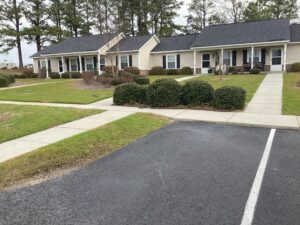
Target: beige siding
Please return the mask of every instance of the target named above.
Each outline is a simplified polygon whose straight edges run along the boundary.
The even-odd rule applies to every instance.
[[[298,62],[300,62],[300,44],[292,44],[287,46],[287,64],[292,64]]]
[[[105,55],[108,50],[109,49],[116,45],[119,41],[120,41],[125,37],[121,34],[119,34],[119,35],[112,39],[109,43],[105,45],[100,49],[99,54],[104,55]]]
[[[180,64],[181,68],[187,66],[193,68],[194,66],[194,52],[192,51],[188,51],[190,52],[179,52],[167,53],[151,54],[151,67],[158,66],[163,66],[163,56],[169,54],[175,54],[175,55],[179,54],[180,56]],[[200,61],[200,54],[197,55],[197,60]],[[196,63],[200,65],[200,62]]]
[[[142,70],[150,70],[151,68],[151,56],[150,54],[153,49],[158,45],[158,42],[155,37],[153,37],[140,49],[139,54],[139,61],[140,61],[139,65],[139,69]]]
[[[36,59],[33,59],[33,69],[34,73],[38,73],[39,72],[38,65],[38,61],[40,60]]]
[[[59,72],[59,60],[56,58],[50,58],[49,61],[50,59],[51,68],[51,72]]]
[[[138,63],[138,57],[139,53],[135,52],[133,53],[128,53],[124,54],[126,53],[119,54],[120,58],[121,56],[132,55],[132,65],[133,67],[137,67],[139,66]],[[117,65],[116,64],[116,54],[111,54],[111,55],[106,57],[106,64],[107,66],[111,66],[111,61],[113,62],[113,66]]]

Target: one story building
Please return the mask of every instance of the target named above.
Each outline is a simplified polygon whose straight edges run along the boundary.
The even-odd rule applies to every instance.
[[[142,75],[146,75],[151,68],[155,66],[160,66],[166,69],[180,69],[187,66],[193,68],[195,74],[200,73],[208,73],[215,69],[227,70],[233,68],[242,71],[247,71],[252,68],[257,67],[264,71],[287,71],[292,63],[300,62],[300,24],[290,24],[289,19],[278,19],[274,20],[267,20],[208,26],[200,34],[186,35],[182,35],[171,37],[163,37],[159,38],[155,35],[149,35],[133,37],[127,37],[123,34],[108,34],[69,38],[60,43],[49,46],[32,56],[34,64],[34,72],[38,73],[43,67],[46,71],[48,77],[50,72],[57,72],[62,73],[68,71],[98,71],[100,75],[104,66],[117,66],[121,69],[132,66],[139,68]]]

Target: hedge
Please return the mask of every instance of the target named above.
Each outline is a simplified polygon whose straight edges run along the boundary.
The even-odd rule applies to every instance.
[[[80,72],[71,72],[70,75],[71,79],[80,79],[82,76]]]
[[[181,70],[181,74],[184,75],[193,75],[193,69],[190,67],[183,67]]]
[[[138,102],[138,94],[139,94],[141,89],[140,89],[139,85],[133,83],[129,83],[127,84],[122,84],[116,87],[113,96],[113,100],[114,104],[118,105],[131,104]]]
[[[169,75],[178,75],[178,71],[175,69],[168,69],[167,71],[166,69],[166,74]]]
[[[290,67],[291,72],[300,72],[300,63],[293,63],[292,65],[291,63],[291,69]]]
[[[150,84],[150,79],[146,77],[136,77],[134,80],[135,83],[142,85],[146,85]]]
[[[234,110],[243,109],[245,106],[246,95],[246,91],[242,88],[233,86],[226,86],[217,89],[214,94],[213,107],[219,109]]]
[[[62,80],[63,79],[70,79],[70,74],[67,72],[63,73],[61,75]]]
[[[195,80],[193,81],[189,81],[184,84],[182,88],[182,103],[185,105],[201,105],[207,103],[209,103],[213,101],[214,94],[214,90],[212,86],[207,82],[205,81]]]
[[[50,72],[50,78],[53,79],[60,79],[61,78],[59,73],[52,72],[51,74]]]
[[[132,74],[137,75],[139,76],[140,74],[140,70],[136,67],[128,67],[124,68],[124,70],[125,71]]]
[[[178,82],[172,79],[159,79],[149,85],[147,92],[147,100],[151,107],[163,107],[174,106],[180,104],[181,91],[181,87]]]
[[[15,79],[14,75],[8,74],[0,74],[0,77],[6,77],[8,80],[9,84],[14,83],[15,83]]]
[[[10,83],[8,78],[3,76],[0,76],[0,87],[5,87],[9,86]]]
[[[249,73],[252,74],[259,74],[260,72],[261,71],[257,68],[252,68],[254,69],[250,69]]]
[[[165,69],[164,71],[163,67],[155,66],[157,67],[151,67],[153,68],[149,71],[149,75],[164,75],[165,73]]]

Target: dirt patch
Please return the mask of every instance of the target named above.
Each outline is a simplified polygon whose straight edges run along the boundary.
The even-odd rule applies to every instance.
[[[77,80],[73,82],[73,84],[76,89],[89,90],[111,90],[115,89],[111,86],[106,86],[100,83],[101,82],[94,81],[90,84],[85,83],[83,80]]]
[[[11,113],[0,113],[0,122],[3,122],[8,120],[12,118],[13,116],[13,114]]]
[[[296,88],[300,89],[300,82],[297,82],[296,84]]]

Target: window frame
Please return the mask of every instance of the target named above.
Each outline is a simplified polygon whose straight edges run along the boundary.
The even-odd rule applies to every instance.
[[[42,59],[44,60],[40,60],[40,63],[41,69],[46,69],[47,68],[46,65],[46,60]]]
[[[227,66],[228,66],[232,67],[233,61],[233,56],[232,52],[234,51],[230,50],[224,50],[223,55],[223,65],[225,65],[225,63],[224,62],[225,58],[224,55],[225,57],[225,52],[228,53],[230,53],[229,59],[230,61],[230,65],[226,65]],[[226,59],[228,59],[227,57]]]
[[[167,54],[166,57],[166,69],[177,69],[177,55],[175,54]],[[174,62],[172,62],[170,63],[174,63],[174,68],[170,68],[169,65],[169,57],[174,57]]]
[[[202,68],[210,68],[211,66],[210,67],[211,59],[211,54],[209,53],[202,53],[202,64]],[[209,66],[207,67],[203,67],[203,63],[206,62],[210,63],[209,64]],[[209,59],[208,60],[204,60],[203,58],[205,58],[203,56],[205,55],[209,55]]]
[[[283,56],[283,52],[282,48],[273,48],[271,51],[271,65],[276,65],[274,66],[279,65],[283,65],[283,59],[282,61]],[[274,58],[273,51],[275,51],[276,50],[280,50],[281,53],[280,56],[275,56]],[[273,59],[279,59],[280,57],[280,64],[275,64],[273,63]]]
[[[72,72],[78,72],[78,62],[77,58],[73,57],[71,58],[69,58],[69,71]],[[76,70],[72,70],[72,60],[75,60],[76,64]]]
[[[94,58],[92,57],[85,57],[84,59],[85,67],[85,71],[94,71],[95,70],[94,65]],[[88,65],[92,65],[92,69],[90,70],[88,69]],[[87,61],[90,60],[91,60],[91,63],[88,64]]]
[[[63,61],[60,59],[59,58],[58,69],[59,73],[62,73],[64,71],[63,68]]]
[[[129,67],[129,55],[120,55],[119,58],[119,69],[123,70],[125,68]],[[122,57],[126,57],[127,61],[126,63],[128,65],[123,68],[122,67],[122,66]]]
[[[100,57],[99,66],[101,72],[106,65],[106,57],[101,55]],[[104,60],[104,63],[100,61],[103,60]]]

